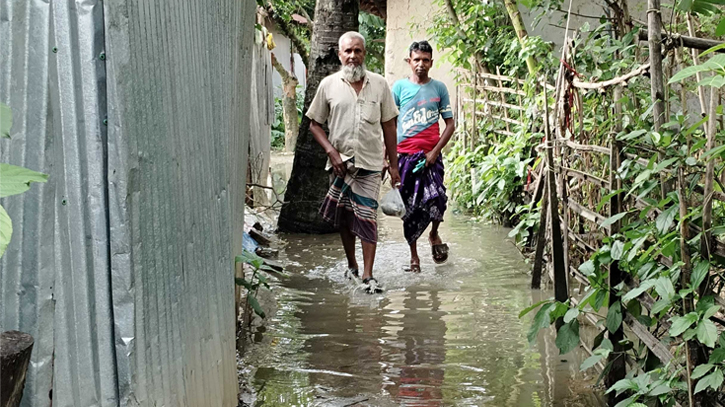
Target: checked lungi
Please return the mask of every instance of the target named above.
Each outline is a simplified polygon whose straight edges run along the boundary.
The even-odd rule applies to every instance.
[[[347,170],[344,178],[338,177],[334,173],[330,175],[331,185],[320,209],[320,214],[326,221],[332,223],[337,229],[342,225],[347,225],[353,234],[363,241],[373,243],[377,243],[377,219],[378,199],[381,186],[381,171],[372,171],[354,167],[354,160],[349,160],[347,164]]]

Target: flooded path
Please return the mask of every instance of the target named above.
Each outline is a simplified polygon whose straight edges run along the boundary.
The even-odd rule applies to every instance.
[[[281,251],[281,260],[288,262],[289,277],[279,279],[274,288],[277,304],[275,315],[270,315],[243,359],[249,383],[256,393],[256,406],[555,406],[601,407],[599,391],[591,387],[597,376],[578,372],[583,354],[558,355],[553,331],[542,332],[534,346],[529,346],[526,336],[532,315],[519,321],[518,313],[534,301],[553,296],[550,292],[532,292],[529,288],[529,267],[511,242],[506,240],[508,230],[494,226],[482,225],[450,212],[441,227],[441,235],[451,248],[450,262],[439,267],[433,264],[428,243],[419,242],[419,252],[422,256],[422,273],[417,275],[402,271],[409,261],[409,253],[402,235],[401,221],[380,215],[380,237],[375,274],[387,290],[384,295],[372,296],[363,293],[343,277],[346,264],[338,236],[284,235],[287,245]]]

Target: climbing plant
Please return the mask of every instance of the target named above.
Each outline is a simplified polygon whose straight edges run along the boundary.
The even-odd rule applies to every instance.
[[[29,190],[32,183],[44,183],[49,179],[47,175],[21,167],[12,165],[5,163],[0,163],[0,198],[3,198],[23,193]],[[0,257],[3,256],[12,236],[13,230],[12,220],[1,204],[0,207]],[[0,139],[5,138],[10,139],[10,130],[12,126],[12,112],[9,106],[0,103]]]

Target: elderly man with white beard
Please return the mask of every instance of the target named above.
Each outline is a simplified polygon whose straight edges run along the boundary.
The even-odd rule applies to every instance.
[[[382,287],[372,275],[377,241],[377,217],[378,199],[384,167],[389,170],[393,187],[398,187],[400,183],[397,161],[396,119],[398,111],[386,80],[380,75],[367,71],[364,64],[366,54],[364,37],[356,32],[347,32],[340,37],[338,55],[342,65],[340,71],[323,79],[306,114],[311,121],[310,129],[315,139],[323,148],[328,156],[326,170],[330,172],[330,188],[320,209],[321,216],[339,229],[348,264],[347,275],[351,279],[360,277],[355,252],[356,238],[361,238],[364,270],[361,278],[367,293],[382,293]],[[330,135],[326,134],[322,126],[327,121]],[[385,151],[389,160],[389,166],[384,161]]]

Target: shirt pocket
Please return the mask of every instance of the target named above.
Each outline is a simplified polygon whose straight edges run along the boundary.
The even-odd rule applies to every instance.
[[[362,101],[360,106],[362,119],[371,124],[379,123],[381,118],[381,108],[379,103],[375,101]]]

